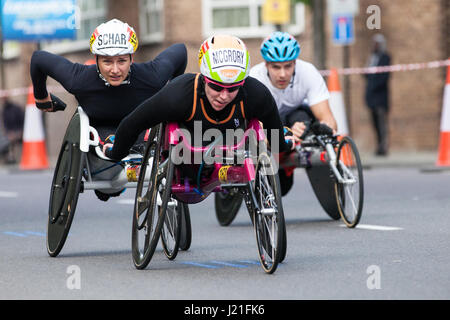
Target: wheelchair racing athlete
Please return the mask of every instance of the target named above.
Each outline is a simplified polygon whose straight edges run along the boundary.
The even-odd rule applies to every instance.
[[[236,37],[227,35],[221,35],[211,37],[204,41],[199,50],[199,60],[200,74],[187,73],[176,78],[152,97],[141,104],[138,108],[123,119],[117,129],[114,144],[105,144],[103,150],[106,156],[113,159],[121,159],[141,132],[162,122],[177,122],[193,132],[194,122],[201,123],[202,133],[211,128],[218,129],[223,133],[228,129],[237,129],[248,120],[255,118],[261,121],[266,130],[275,130],[278,134],[278,141],[274,141],[276,135],[267,134],[273,150],[276,143],[280,151],[288,151],[290,145],[285,141],[282,125],[275,102],[269,90],[260,82],[252,77],[248,77],[250,61],[249,54],[243,41]],[[194,137],[193,141],[198,140]]]
[[[250,71],[250,75],[263,83],[271,92],[276,102],[283,125],[289,128],[294,137],[298,142],[306,127],[305,122],[316,120],[332,128],[335,134],[337,130],[337,124],[329,106],[329,92],[322,76],[312,64],[297,58],[301,51],[297,40],[291,35],[285,32],[274,32],[262,42],[260,51],[265,62],[255,65]],[[293,169],[287,170],[280,168],[279,172],[282,196],[286,195],[293,185]]]
[[[58,98],[48,93],[46,86],[46,80],[48,76],[56,80],[70,93],[74,95],[80,105],[89,117],[90,125],[96,128],[103,142],[114,131],[122,119],[130,113],[141,103],[159,91],[170,80],[184,73],[187,62],[187,51],[184,44],[174,44],[162,52],[153,60],[142,63],[134,63],[133,58],[138,46],[138,40],[134,29],[127,24],[117,19],[113,19],[98,26],[94,31],[90,39],[90,51],[95,55],[96,65],[84,65],[70,62],[66,58],[43,51],[34,51],[31,60],[30,71],[34,92],[37,107],[46,112],[52,112],[63,109]],[[101,200],[107,201],[110,196],[118,196],[123,190],[107,193],[95,189],[96,194]],[[88,154],[90,162],[102,161],[95,156]]]

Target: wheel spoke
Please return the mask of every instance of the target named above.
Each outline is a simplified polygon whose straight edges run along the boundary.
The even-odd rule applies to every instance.
[[[363,189],[363,185],[362,168],[358,152],[354,143],[349,136],[343,138],[340,143],[338,149],[338,160],[339,167],[338,169],[343,179],[343,181],[336,182],[336,196],[338,200],[339,207],[338,205],[340,215],[348,227],[355,227],[359,221],[362,213]]]

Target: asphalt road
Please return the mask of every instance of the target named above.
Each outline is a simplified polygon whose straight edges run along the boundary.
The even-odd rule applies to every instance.
[[[91,190],[81,194],[71,231],[65,246],[58,257],[52,258],[47,255],[45,243],[47,211],[52,171],[24,172],[0,170],[0,299],[222,299],[242,300],[359,299],[450,299],[450,259],[449,255],[450,203],[450,172],[423,173],[417,168],[376,168],[365,171],[365,199],[363,215],[359,227],[351,230],[343,226],[343,222],[330,220],[315,199],[305,173],[297,169],[295,187],[283,200],[287,226],[288,248],[287,258],[273,275],[266,275],[259,265],[255,238],[247,212],[242,208],[230,227],[220,227],[216,220],[212,195],[205,202],[190,206],[193,232],[192,246],[189,251],[181,252],[174,261],[167,260],[159,247],[146,270],[135,270],[131,258],[131,215],[134,190],[130,189],[119,197],[101,203]]]

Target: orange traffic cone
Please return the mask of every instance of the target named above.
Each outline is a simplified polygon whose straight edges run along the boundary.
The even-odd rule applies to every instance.
[[[92,65],[96,64],[96,60],[94,59],[89,59],[85,61],[84,64],[85,65]]]
[[[49,167],[46,150],[42,114],[36,107],[33,92],[33,88],[30,86],[28,94],[27,105],[26,105],[24,125],[23,137],[22,154],[20,166],[20,169],[25,170],[31,170],[46,169]]]
[[[446,83],[444,91],[443,106],[441,118],[440,131],[440,138],[438,158],[436,165],[439,166],[450,166],[450,64],[447,68],[447,72]]]
[[[336,69],[332,67],[328,80],[328,89],[330,93],[330,101],[329,99],[330,108],[337,123],[337,134],[339,135],[338,140],[345,136],[349,134],[348,126],[343,97],[339,81],[338,73]],[[342,155],[341,160],[348,166],[353,166],[353,159],[346,144],[342,150]]]
[[[336,120],[337,124],[337,133],[340,135],[348,135],[349,131],[347,122],[347,118],[345,110],[344,102],[339,81],[337,70],[333,68],[330,73],[328,80],[328,89],[330,93],[330,98],[329,102],[332,113]]]

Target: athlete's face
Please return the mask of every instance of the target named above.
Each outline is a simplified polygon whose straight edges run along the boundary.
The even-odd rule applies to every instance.
[[[220,91],[217,91],[210,87],[209,85],[205,85],[205,93],[209,102],[214,110],[219,111],[223,109],[230,103],[234,100],[237,95],[239,91],[240,90],[236,90],[231,92],[228,90],[224,88]]]
[[[289,85],[295,69],[295,59],[290,61],[280,62],[266,62],[266,65],[272,85],[279,89],[285,89]]]
[[[108,56],[98,56],[97,62],[98,66],[100,72],[111,85],[112,86],[118,86],[127,78],[132,61],[132,60],[129,54],[124,55],[110,57]]]

